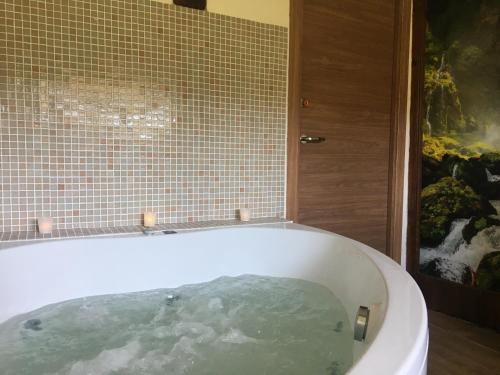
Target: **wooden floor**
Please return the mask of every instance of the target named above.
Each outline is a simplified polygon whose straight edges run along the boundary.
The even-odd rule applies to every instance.
[[[428,363],[428,375],[485,375],[500,374],[500,334],[492,330],[479,327],[471,323],[464,321],[435,312],[429,310],[429,331],[430,337]]]

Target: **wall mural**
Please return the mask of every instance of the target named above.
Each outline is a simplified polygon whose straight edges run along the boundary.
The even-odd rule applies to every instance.
[[[422,273],[463,284],[500,292],[500,16],[500,0],[428,0],[426,42],[425,85],[425,114],[424,123],[420,235],[421,239],[420,269]]]

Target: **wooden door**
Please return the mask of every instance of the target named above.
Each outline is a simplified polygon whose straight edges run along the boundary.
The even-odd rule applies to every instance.
[[[301,96],[305,99],[298,115],[300,119],[300,135],[325,138],[326,142],[299,145],[297,188],[297,222],[332,231],[358,240],[385,252],[386,248],[391,134],[391,113],[394,59],[394,28],[395,2],[391,0],[308,0],[303,2],[302,44],[301,53]]]

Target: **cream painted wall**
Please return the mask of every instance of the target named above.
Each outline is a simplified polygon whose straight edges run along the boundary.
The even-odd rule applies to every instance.
[[[289,27],[289,0],[232,0],[207,0],[207,11],[212,12],[265,23]],[[164,3],[172,4],[174,0],[155,0]]]

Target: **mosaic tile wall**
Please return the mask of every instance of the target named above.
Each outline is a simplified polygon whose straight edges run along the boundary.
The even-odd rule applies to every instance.
[[[288,32],[286,28],[144,0],[1,0],[0,5],[0,232],[35,230],[35,217],[53,216],[58,229],[108,227],[140,224],[143,210],[155,211],[161,224],[233,219],[239,206],[251,207],[255,217],[283,217],[284,209],[286,151],[286,92]]]

